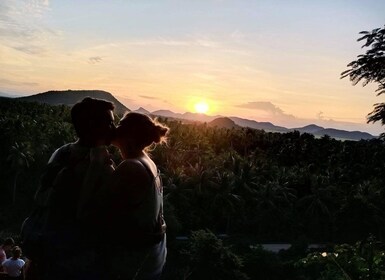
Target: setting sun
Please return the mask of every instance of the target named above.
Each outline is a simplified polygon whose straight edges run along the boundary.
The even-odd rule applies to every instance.
[[[196,103],[194,106],[196,112],[199,113],[207,113],[209,109],[209,105],[206,102],[203,101]]]

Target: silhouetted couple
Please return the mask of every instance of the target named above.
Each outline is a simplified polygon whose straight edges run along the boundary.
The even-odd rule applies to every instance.
[[[166,259],[166,246],[165,225],[163,217],[163,189],[157,168],[146,152],[147,148],[153,144],[163,142],[169,129],[145,115],[136,113],[126,113],[115,128],[114,124],[113,103],[103,100],[86,98],[73,106],[71,110],[72,121],[78,137],[77,141],[63,146],[54,152],[48,163],[46,171],[42,177],[41,186],[36,196],[36,201],[43,200],[48,201],[49,216],[47,220],[46,233],[41,255],[31,262],[36,262],[41,279],[159,279]],[[116,168],[107,149],[111,143],[120,149],[123,160]]]

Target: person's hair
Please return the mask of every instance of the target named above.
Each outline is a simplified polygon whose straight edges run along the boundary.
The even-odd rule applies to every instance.
[[[5,240],[3,244],[3,246],[14,246],[15,244],[15,242],[13,238],[10,237],[6,239]]]
[[[14,246],[12,249],[12,259],[15,259],[13,260],[20,258],[20,257],[22,253],[22,251],[20,247],[18,246]]]
[[[132,139],[134,143],[138,148],[143,149],[149,146],[154,143],[156,144],[166,142],[166,136],[169,130],[168,127],[160,123],[155,119],[153,119],[146,115],[134,112],[129,112],[124,115],[122,119],[121,119],[117,128],[116,135],[119,138],[127,138]]]
[[[114,103],[104,100],[87,97],[82,100],[82,101],[77,103],[72,107],[71,112],[71,117],[76,133],[79,137],[83,137],[89,135],[92,130],[95,126],[94,125],[90,125],[90,121],[96,121],[94,122],[102,121],[106,111],[110,110],[113,111],[114,109]]]

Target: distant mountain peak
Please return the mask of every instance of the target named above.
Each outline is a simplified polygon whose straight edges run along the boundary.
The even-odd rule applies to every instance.
[[[32,102],[45,103],[53,105],[65,105],[72,106],[76,103],[87,97],[102,99],[109,101],[114,103],[115,107],[115,112],[120,115],[130,110],[126,107],[114,97],[111,93],[101,90],[70,90],[72,89],[63,91],[55,90],[49,91],[33,95],[17,98],[22,101],[28,101]]]
[[[310,124],[310,125],[305,126],[302,128],[315,129],[325,129],[322,127],[314,124]]]
[[[236,125],[234,121],[227,117],[220,117],[218,118],[217,118],[208,123],[209,126],[217,127],[222,128],[238,128],[241,126]]]
[[[311,134],[319,131],[324,130],[324,128],[320,126],[313,124],[312,124],[299,128],[294,128],[290,130],[295,130],[300,132],[303,133],[309,133]]]
[[[138,109],[133,112],[135,112],[147,115],[148,115],[152,114],[147,110],[142,107],[139,107]]]
[[[279,126],[276,126],[269,122],[258,122],[254,120],[245,119],[238,117],[230,117],[231,121],[232,120],[238,125],[242,127],[247,127],[255,129],[259,129],[271,132],[287,132],[288,130],[287,128]]]

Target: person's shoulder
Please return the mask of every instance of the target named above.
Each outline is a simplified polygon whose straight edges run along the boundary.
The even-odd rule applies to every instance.
[[[25,261],[24,260],[19,258],[17,261],[20,265],[24,265],[25,263]]]
[[[127,159],[123,161],[122,161],[115,170],[114,175],[115,173],[115,178],[120,178],[124,179],[125,178],[130,181],[136,181],[140,182],[147,179],[148,177],[148,173],[144,165],[137,159]]]
[[[116,169],[117,174],[118,173],[133,174],[139,175],[143,174],[147,174],[144,165],[137,159],[127,159],[120,163]]]
[[[59,162],[63,160],[66,156],[67,155],[70,153],[70,148],[71,150],[72,143],[68,143],[55,150],[53,154],[51,156],[48,162],[49,164],[52,163]]]

